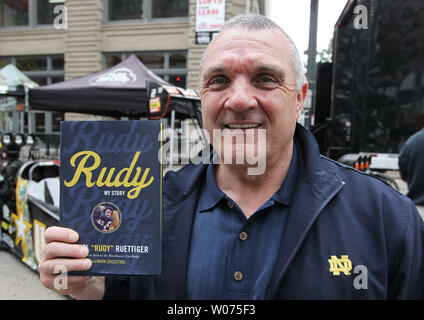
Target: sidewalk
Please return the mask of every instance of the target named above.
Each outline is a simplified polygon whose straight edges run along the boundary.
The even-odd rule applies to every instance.
[[[21,262],[15,256],[8,252],[4,251],[0,251],[0,300],[67,300],[68,298],[45,288],[41,283],[38,274],[33,271]]]

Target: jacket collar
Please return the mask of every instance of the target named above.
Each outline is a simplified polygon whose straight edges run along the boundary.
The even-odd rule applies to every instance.
[[[295,133],[295,140],[297,148],[299,165],[300,169],[283,237],[270,285],[269,298],[274,298],[290,264],[298,251],[308,232],[324,207],[340,190],[344,186],[341,178],[324,166],[321,157],[317,143],[311,133],[298,124]],[[172,225],[163,228],[170,234],[165,235],[168,248],[167,255],[170,259],[164,262],[164,269],[171,273],[171,277],[176,295],[176,299],[186,299],[186,276],[191,230],[199,196],[201,183],[206,176],[207,164],[195,165],[191,164],[172,174],[165,180],[166,192],[164,199],[167,218],[164,222]]]
[[[164,204],[163,233],[163,244],[162,279],[165,283],[159,286],[159,296],[181,300],[186,298],[186,276],[192,225],[200,193],[200,187],[207,168],[206,164],[197,165],[191,164],[182,168],[176,172],[170,172],[165,176],[164,187],[164,195],[163,200]]]
[[[302,244],[312,226],[327,203],[340,191],[344,184],[340,177],[334,172],[325,167],[320,155],[318,146],[314,138],[311,133],[301,126],[297,125],[295,136],[296,145],[298,146],[299,156],[300,174],[295,188],[293,200],[290,209],[278,255],[268,292],[268,298],[275,298],[279,287],[287,272],[289,266]]]

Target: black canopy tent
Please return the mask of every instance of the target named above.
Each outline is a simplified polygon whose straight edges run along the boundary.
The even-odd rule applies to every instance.
[[[36,88],[29,90],[29,106],[31,110],[57,111],[60,112],[73,112],[118,117],[122,116],[137,117],[149,117],[149,94],[146,86],[147,82],[155,84],[159,86],[175,87],[149,70],[135,55],[131,55],[130,57],[118,64],[108,69],[92,74],[75,79]],[[170,112],[173,104],[176,111],[177,117],[192,117],[193,102],[190,99],[185,102],[180,100],[171,105]]]
[[[175,129],[175,120],[189,118],[193,119],[196,126],[202,127],[200,107],[200,97],[197,91],[180,88],[173,85],[156,75],[139,61],[135,54],[118,64],[108,69],[75,79],[36,88],[29,90],[28,110],[37,110],[63,112],[71,112],[118,117],[124,116],[133,118],[140,117],[145,117],[152,119],[170,118],[170,128]],[[171,135],[171,146],[173,146],[174,135]],[[173,165],[171,159],[169,167]],[[174,152],[171,147],[171,155]]]

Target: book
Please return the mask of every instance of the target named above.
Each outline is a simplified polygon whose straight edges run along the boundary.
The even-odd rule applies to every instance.
[[[124,121],[61,121],[60,160],[60,225],[77,231],[79,235],[78,243],[88,246],[89,257],[92,261],[92,268],[87,272],[74,272],[79,275],[146,275],[159,276],[161,272],[162,188],[161,143],[161,123],[157,120],[132,120]]]

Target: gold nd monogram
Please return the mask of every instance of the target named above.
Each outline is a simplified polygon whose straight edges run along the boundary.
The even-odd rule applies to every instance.
[[[332,254],[331,259],[328,259],[329,265],[330,263],[330,267],[329,271],[333,273],[333,275],[340,275],[340,272],[342,272],[346,275],[351,275],[350,271],[352,270],[352,264],[348,256],[349,255],[342,255],[340,259],[336,256]]]

